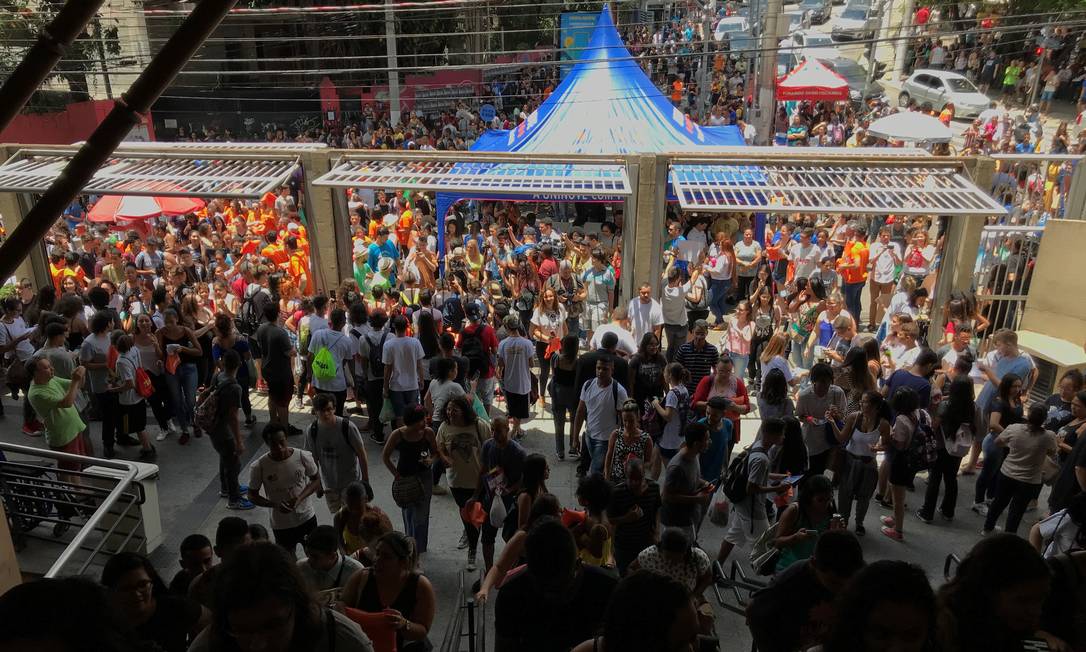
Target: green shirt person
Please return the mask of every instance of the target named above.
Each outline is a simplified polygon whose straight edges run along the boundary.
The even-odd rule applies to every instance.
[[[85,380],[85,368],[80,366],[73,369],[71,381],[55,376],[52,363],[48,358],[40,357],[33,360],[33,379],[27,394],[29,402],[46,426],[45,436],[50,449],[82,453],[82,449],[74,451],[69,450],[87,427],[73,404]]]

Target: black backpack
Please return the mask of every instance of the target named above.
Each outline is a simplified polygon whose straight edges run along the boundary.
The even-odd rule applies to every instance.
[[[351,448],[349,436],[350,421],[345,416],[340,419],[343,440],[348,447]],[[312,446],[315,451],[316,447],[316,439],[318,423],[315,419],[309,426],[307,436],[312,443]]]
[[[466,314],[461,300],[458,295],[451,295],[446,297],[442,305],[442,319],[444,326],[455,330],[461,327]]]
[[[725,497],[734,505],[741,503],[749,497],[748,487],[749,483],[749,457],[752,449],[747,449],[737,454],[730,463],[725,473],[722,488]]]
[[[918,472],[929,469],[934,465],[938,457],[938,451],[939,445],[929,417],[925,411],[921,410],[919,419],[915,423],[914,433],[905,452],[907,467],[914,472]]]
[[[384,366],[382,354],[385,341],[388,335],[388,331],[384,331],[381,335],[380,339],[376,344],[367,336],[366,338],[369,345],[369,358],[370,372],[372,376],[382,377],[384,372]]]
[[[476,325],[475,331],[469,334],[465,331],[462,335],[460,346],[462,356],[468,359],[469,363],[468,377],[477,375],[482,376],[486,374],[490,366],[489,358],[485,352],[482,337],[485,325],[481,323]]]
[[[258,312],[254,301],[257,295],[265,291],[261,289],[252,294],[244,297],[236,322],[239,331],[246,335],[253,335],[259,327],[262,317]]]

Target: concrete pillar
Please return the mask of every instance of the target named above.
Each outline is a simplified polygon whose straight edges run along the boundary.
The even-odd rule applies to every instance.
[[[973,272],[982,232],[987,219],[983,216],[954,216],[950,218],[945,238],[942,258],[931,303],[931,326],[929,330],[929,344],[934,345],[942,338],[943,307],[952,290],[969,290],[973,283]],[[995,160],[985,157],[966,161],[966,171],[980,189],[990,188],[995,171]]]
[[[15,272],[16,279],[30,278],[36,287],[44,287],[52,283],[44,248],[41,244],[28,251]],[[29,195],[17,193],[0,192],[0,215],[3,219],[3,224],[7,233],[11,234],[21,222],[30,208]],[[19,149],[18,145],[5,148],[0,146],[0,153],[5,161]],[[1,286],[8,279],[0,279]]]
[[[316,289],[323,291],[337,287],[344,276],[350,274],[350,236],[347,228],[346,213],[337,216],[333,193],[343,192],[337,189],[312,186],[311,181],[329,170],[337,154],[326,150],[303,152],[300,156],[304,172],[305,213],[310,240],[311,263]]]
[[[1081,253],[1081,245],[1086,237],[1086,221],[1076,219],[1072,220],[1050,220],[1046,223],[1045,230],[1039,249],[1021,324],[1021,329],[1032,331],[1081,345],[1086,331],[1086,302],[1080,300],[1086,290],[1086,277],[1077,273],[1068,273]]]
[[[636,213],[626,217],[627,243],[633,243],[625,253],[623,276],[629,279],[629,287],[647,281],[653,284],[654,292],[659,289],[659,276],[661,272],[663,205],[665,200],[666,174],[666,158],[650,155],[643,155],[629,159],[637,165],[637,179],[634,186]],[[662,175],[665,183],[659,183]]]

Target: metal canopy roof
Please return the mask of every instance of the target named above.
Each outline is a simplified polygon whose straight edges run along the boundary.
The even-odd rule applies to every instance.
[[[89,193],[155,196],[216,197],[246,199],[256,199],[282,186],[298,166],[298,156],[261,154],[201,154],[193,151],[181,152],[117,151],[95,174],[83,191]],[[43,150],[20,150],[0,167],[0,192],[44,192],[58,176],[77,150],[73,147]]]
[[[324,143],[316,142],[256,142],[234,141],[184,141],[170,142],[156,141],[152,142],[136,141],[121,142],[116,151],[120,152],[132,151],[178,152],[191,151],[211,151],[224,152],[247,151],[315,151],[324,150],[329,147]],[[71,144],[76,147],[84,145],[85,141],[78,141]]]
[[[626,166],[612,163],[541,161],[500,161],[460,160],[445,157],[404,159],[378,158],[363,155],[359,157],[342,157],[332,170],[313,181],[313,185],[345,188],[358,187],[380,189],[398,189],[520,195],[566,195],[592,197],[629,196],[632,192]]]
[[[689,210],[728,212],[889,214],[910,215],[999,215],[1007,213],[1005,208],[975,185],[954,167],[936,164],[934,159],[925,163],[877,161],[867,163],[825,160],[821,161],[770,162],[747,165],[727,165],[707,163],[672,163],[669,178],[681,207]]]

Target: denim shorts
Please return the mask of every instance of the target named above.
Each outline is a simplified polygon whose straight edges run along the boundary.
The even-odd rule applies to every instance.
[[[408,406],[420,405],[419,396],[419,390],[413,390],[401,391],[389,390],[389,397],[394,414],[398,418],[402,418]]]

